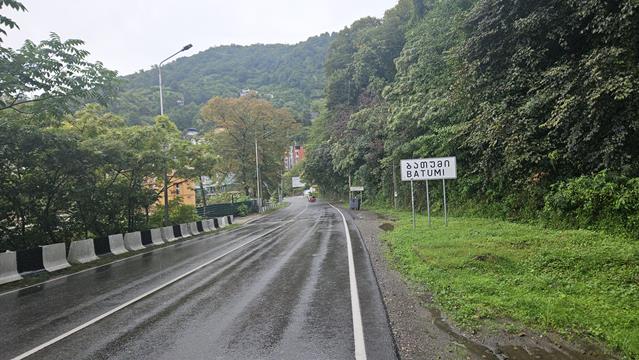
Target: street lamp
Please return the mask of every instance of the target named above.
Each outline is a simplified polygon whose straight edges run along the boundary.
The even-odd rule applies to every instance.
[[[161,70],[162,64],[169,60],[178,54],[185,51],[190,49],[193,45],[189,44],[186,45],[180,50],[165,59],[159,63],[158,68],[159,79],[160,101],[160,114],[164,116],[163,102],[163,98],[162,79]],[[164,226],[169,226],[169,215],[168,192],[168,171],[165,161],[164,176]],[[168,147],[165,145],[163,150],[167,151]]]
[[[192,46],[192,44],[187,44],[189,45],[186,45],[180,50],[165,59],[159,63],[158,67],[159,79],[160,101],[160,114],[164,116],[163,102],[163,98],[162,79],[161,70],[162,64],[169,60],[178,54],[185,51],[190,49]]]

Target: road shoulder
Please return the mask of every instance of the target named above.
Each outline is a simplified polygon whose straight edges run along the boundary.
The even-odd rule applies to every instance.
[[[537,334],[531,331],[511,333],[501,328],[488,328],[470,333],[456,327],[439,311],[427,289],[406,282],[398,271],[394,269],[387,259],[388,245],[380,240],[382,232],[393,230],[393,219],[385,219],[374,213],[366,211],[348,211],[360,232],[370,255],[371,260],[386,307],[391,327],[401,359],[581,359],[609,359],[592,353],[588,349],[570,343],[553,334]]]

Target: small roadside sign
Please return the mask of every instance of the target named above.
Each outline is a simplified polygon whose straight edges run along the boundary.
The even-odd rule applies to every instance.
[[[362,186],[351,186],[350,189],[351,192],[362,192],[364,191],[364,187]]]
[[[304,188],[305,186],[305,184],[301,181],[301,177],[292,177],[292,188]]]
[[[433,158],[415,159],[401,160],[401,177],[402,181],[415,181],[432,180],[455,179],[457,178],[456,162],[456,157],[444,157],[440,158]]]

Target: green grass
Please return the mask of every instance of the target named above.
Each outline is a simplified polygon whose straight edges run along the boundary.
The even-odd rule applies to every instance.
[[[463,326],[472,328],[496,320],[509,319],[537,330],[551,330],[570,337],[588,336],[604,341],[610,348],[619,350],[629,358],[639,358],[639,241],[620,236],[615,236],[599,232],[579,230],[551,230],[543,227],[482,218],[451,218],[447,229],[442,218],[433,218],[433,226],[429,228],[424,217],[418,217],[417,229],[413,231],[410,213],[376,209],[381,213],[397,219],[394,230],[385,234],[384,239],[389,247],[389,258],[399,271],[412,282],[425,286],[434,294],[436,302],[457,322]]]

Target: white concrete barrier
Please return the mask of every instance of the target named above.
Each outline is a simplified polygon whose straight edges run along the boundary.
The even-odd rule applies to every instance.
[[[92,239],[87,239],[85,240],[75,241],[71,242],[69,250],[68,259],[69,262],[77,264],[81,264],[99,260],[95,253],[94,243]]]
[[[227,219],[225,216],[223,217],[218,218],[218,221],[220,228],[223,228],[227,226]]]
[[[162,233],[160,228],[155,228],[157,229],[150,229],[152,242],[154,245],[160,245],[164,243]]]
[[[163,240],[166,242],[172,242],[177,240],[177,239],[174,235],[173,227],[171,226],[166,226],[168,227],[164,227],[161,229]]]
[[[129,251],[125,248],[124,243],[123,234],[116,234],[112,235],[109,235],[108,237],[110,249],[110,252],[115,255],[119,255],[127,252]]]
[[[21,280],[22,278],[17,271],[17,266],[16,253],[14,252],[8,251],[6,252],[0,253],[0,284],[3,284],[15,281]]]
[[[180,228],[182,236],[182,238],[186,238],[191,236],[191,235],[188,229],[188,224],[180,224]]]
[[[71,266],[67,260],[66,247],[65,243],[57,243],[54,244],[42,246],[42,255],[43,265],[46,271],[51,272],[57,271]]]
[[[136,251],[141,250],[145,248],[142,243],[141,240],[141,234],[138,230],[137,232],[126,233],[124,236],[124,245],[127,250],[132,251]]]
[[[214,231],[215,229],[215,228],[214,224],[213,219],[208,219],[202,224],[206,224],[205,226],[205,230],[208,232]]]
[[[197,222],[193,222],[188,224],[189,233],[192,235],[199,235],[199,231],[197,228]]]

